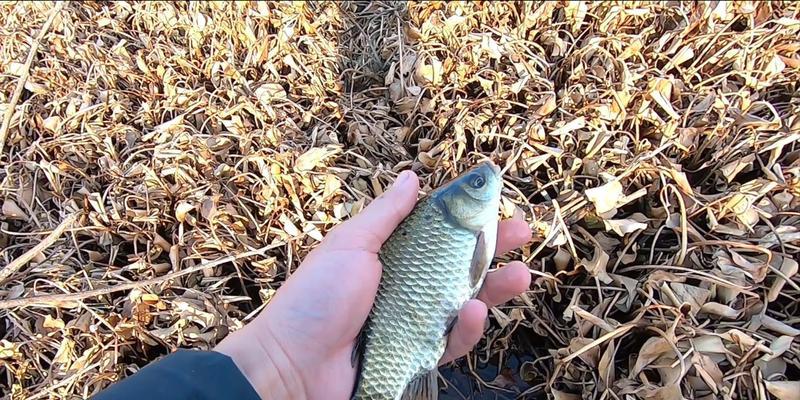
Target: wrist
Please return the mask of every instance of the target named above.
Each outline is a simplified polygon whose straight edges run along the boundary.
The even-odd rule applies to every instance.
[[[261,399],[268,400],[302,399],[306,398],[304,387],[298,371],[288,356],[266,326],[262,327],[257,327],[252,324],[226,337],[214,350],[230,357],[249,382]],[[262,328],[257,331],[253,328]]]

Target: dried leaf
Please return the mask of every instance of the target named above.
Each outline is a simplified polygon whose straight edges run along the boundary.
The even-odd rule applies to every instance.
[[[659,336],[660,337],[651,337],[644,343],[639,351],[637,360],[629,376],[632,377],[636,375],[658,358],[666,354],[673,352],[672,347],[665,339]]]
[[[59,318],[53,318],[49,315],[46,315],[43,323],[43,327],[48,329],[59,330],[64,329],[65,325],[64,321]]]
[[[621,237],[627,234],[648,228],[645,222],[648,219],[642,214],[637,213],[631,216],[631,218],[619,219],[609,219],[603,221],[606,230],[611,230]]]
[[[554,262],[558,271],[563,271],[567,270],[569,262],[573,259],[567,250],[560,246],[559,246],[556,254],[553,259]]]
[[[761,357],[762,361],[768,362],[778,358],[791,348],[790,347],[794,340],[794,336],[788,336],[784,335],[777,338],[770,346],[771,354],[766,354]]]
[[[637,289],[640,285],[638,280],[621,275],[608,273],[615,283],[625,288],[627,295],[623,297],[617,302],[617,306],[621,311],[626,312],[630,311],[634,301],[636,300]]]
[[[599,362],[598,369],[601,381],[605,386],[607,388],[611,388],[616,379],[615,380],[614,362],[616,346],[613,339],[609,341],[609,342]]]
[[[798,272],[798,262],[793,259],[787,257],[775,256],[772,261],[780,263],[780,271],[785,277],[775,276],[766,299],[771,302],[777,300],[781,291],[786,283],[786,279],[792,279]]]
[[[737,319],[741,313],[741,312],[730,307],[726,305],[714,302],[707,302],[701,306],[699,312],[704,313],[711,315],[728,319]]]
[[[692,357],[692,362],[695,369],[700,376],[711,389],[714,394],[718,394],[722,384],[723,374],[718,365],[709,357],[700,353],[695,353]]]
[[[623,188],[621,184],[618,180],[614,179],[604,185],[586,190],[585,193],[588,199],[595,205],[595,209],[598,215],[604,215],[608,213],[612,216],[615,214],[617,204],[623,195]]]
[[[185,222],[187,219],[187,214],[192,211],[195,207],[189,203],[185,201],[178,203],[175,210],[175,217],[179,223]]]
[[[554,398],[554,400],[580,400],[581,398],[580,394],[575,394],[552,389],[552,394]],[[780,400],[784,400],[786,399],[782,399]]]
[[[754,347],[759,351],[764,353],[768,353],[770,352],[769,348],[759,343],[754,339],[750,336],[743,332],[737,329],[731,329],[726,332],[718,336],[722,339],[741,346],[744,350],[748,351]]]
[[[6,199],[3,203],[2,208],[3,215],[8,218],[13,219],[18,219],[27,220],[28,218],[27,214],[16,204],[16,202],[10,199]]]
[[[741,186],[738,192],[732,196],[725,204],[722,209],[718,218],[731,214],[737,218],[742,224],[748,227],[752,227],[758,220],[758,216],[752,205],[764,195],[776,187],[777,183],[763,179],[758,179],[749,182]]]
[[[592,368],[596,368],[600,357],[600,350],[598,346],[595,346],[582,353],[578,356],[582,361]],[[569,354],[574,354],[586,346],[591,344],[593,340],[589,338],[584,338],[576,337],[570,340],[569,350]]]
[[[755,159],[755,154],[750,154],[742,158],[738,158],[731,162],[721,167],[720,169],[726,179],[728,183],[732,182],[735,177],[743,170],[747,167],[752,165]]]
[[[323,147],[314,147],[308,150],[297,158],[294,165],[295,170],[299,172],[306,171],[310,171],[318,167],[322,166],[327,159],[337,154],[341,151],[341,147],[336,145],[327,145]]]
[[[586,16],[588,11],[588,7],[585,2],[579,1],[569,0],[566,5],[565,11],[567,19],[571,24],[571,28],[572,32],[578,32]]]
[[[254,92],[260,103],[262,107],[269,108],[276,100],[282,100],[286,99],[287,95],[285,90],[282,85],[275,83],[268,83],[258,87]]]
[[[726,350],[724,345],[722,341],[719,337],[710,335],[705,335],[697,338],[691,339],[692,346],[699,352],[706,353],[725,354]]]
[[[767,315],[756,315],[751,319],[750,324],[753,328],[763,327],[778,333],[782,335],[786,335],[794,337],[800,335],[800,329],[797,329],[784,322],[771,317]]]
[[[609,259],[609,255],[598,246],[596,246],[591,260],[581,259],[580,264],[582,266],[593,276],[597,278],[603,283],[608,284],[612,282],[612,278],[607,274],[606,270]]]
[[[442,62],[437,57],[433,57],[424,62],[420,62],[417,66],[415,72],[415,79],[419,82],[435,86],[439,86],[442,82],[443,75],[444,71]]]
[[[691,195],[694,191],[687,178],[685,173],[672,168],[669,169],[670,174],[677,184],[683,193]]]
[[[765,381],[764,384],[768,392],[774,396],[779,400],[795,400],[800,399],[800,381]]]
[[[700,311],[704,304],[705,305],[710,294],[709,290],[687,284],[674,282],[668,285],[675,297],[671,299],[675,307],[680,307],[684,304],[688,304],[691,308],[690,312],[693,315]]]
[[[43,121],[43,127],[49,131],[55,133],[57,130],[63,119],[59,116],[55,115],[47,118]]]
[[[166,142],[167,135],[180,129],[184,122],[184,116],[181,114],[165,122],[154,127],[152,131],[142,136],[141,140],[145,142],[152,141],[155,137],[158,143]]]
[[[793,226],[786,226],[783,225],[775,227],[774,232],[771,232],[759,240],[759,244],[768,248],[773,248],[778,246],[782,243],[791,243],[800,241],[800,228]]]

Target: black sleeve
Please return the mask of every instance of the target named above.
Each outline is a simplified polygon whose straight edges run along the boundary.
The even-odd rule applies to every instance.
[[[112,400],[170,399],[183,400],[228,399],[261,400],[249,382],[229,357],[218,352],[208,351],[180,350],[149,365],[127,378],[109,387],[93,398],[99,400]]]

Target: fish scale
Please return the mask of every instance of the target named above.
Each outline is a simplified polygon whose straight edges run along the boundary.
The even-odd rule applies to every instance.
[[[365,343],[361,377],[355,398],[367,400],[396,400],[410,380],[417,375],[435,368],[444,351],[446,343],[443,333],[448,323],[474,294],[470,284],[469,272],[476,241],[476,232],[451,224],[429,198],[420,202],[410,216],[403,221],[381,249],[380,257],[383,267],[383,277],[369,320]]]

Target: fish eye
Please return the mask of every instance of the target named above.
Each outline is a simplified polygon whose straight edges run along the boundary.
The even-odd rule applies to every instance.
[[[485,180],[482,176],[478,175],[475,175],[470,182],[470,186],[474,188],[478,189],[484,186],[485,184]]]

